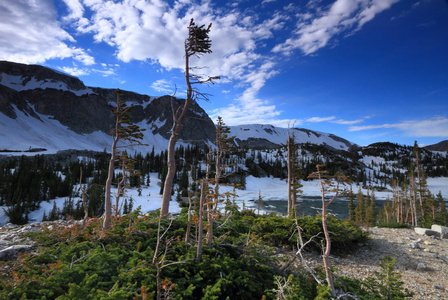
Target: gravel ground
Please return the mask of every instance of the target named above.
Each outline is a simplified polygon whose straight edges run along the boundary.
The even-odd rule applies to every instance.
[[[396,259],[395,269],[402,275],[401,279],[404,283],[404,287],[416,294],[410,299],[448,299],[448,239],[437,239],[427,236],[417,234],[411,229],[368,228],[371,240],[362,245],[356,252],[344,257],[332,257],[331,261],[338,271],[337,274],[358,278],[374,277],[374,271],[380,271],[379,264],[381,258],[387,255]]]

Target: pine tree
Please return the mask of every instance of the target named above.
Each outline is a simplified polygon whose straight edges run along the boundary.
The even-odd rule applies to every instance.
[[[127,146],[136,145],[142,145],[141,141],[143,137],[143,130],[139,126],[132,123],[131,110],[134,106],[128,106],[121,98],[121,94],[119,89],[117,89],[116,111],[114,111],[115,119],[115,126],[111,133],[113,137],[113,141],[112,146],[108,169],[108,177],[106,181],[105,192],[105,206],[104,208],[105,212],[103,224],[103,230],[109,229],[110,225],[112,209],[111,204],[111,187],[114,174],[114,167],[117,155],[117,150],[119,141],[127,143]]]
[[[351,223],[355,223],[356,221],[356,210],[355,212],[356,206],[354,202],[355,196],[353,192],[351,190],[348,196],[349,200],[348,210],[349,208],[349,218],[348,218]]]
[[[356,224],[361,225],[365,224],[366,217],[365,216],[366,208],[364,196],[361,190],[359,190],[357,194],[357,204],[355,210],[355,214]]]

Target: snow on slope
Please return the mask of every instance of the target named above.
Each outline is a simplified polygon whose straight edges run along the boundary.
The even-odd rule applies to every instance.
[[[17,116],[16,120],[0,113],[0,150],[25,151],[31,148],[42,148],[47,149],[44,154],[51,154],[61,150],[71,149],[101,151],[105,150],[109,152],[112,144],[112,137],[105,133],[98,131],[88,134],[78,134],[72,131],[58,121],[36,112],[41,120],[30,116],[26,114],[13,105]],[[143,144],[148,144],[148,146],[138,146],[130,149],[130,151],[145,152],[150,152],[153,146],[156,152],[166,149],[168,141],[158,134],[154,135],[148,130],[147,130],[142,141]],[[21,155],[27,154],[23,152],[5,152],[0,154]],[[143,128],[148,126],[144,121],[139,124]],[[37,153],[27,153],[34,156]]]
[[[69,89],[66,83],[50,79],[46,80],[42,80],[38,81],[37,79],[33,77],[28,81],[24,81],[22,76],[16,76],[8,74],[2,73],[0,76],[0,84],[1,84],[10,88],[17,91],[31,90],[35,89],[39,89],[39,88],[44,90],[48,88],[56,89],[58,90],[69,91],[73,93],[78,96],[81,96],[85,94],[90,94],[94,92],[89,88],[81,90],[77,90]]]
[[[288,137],[288,128],[283,128],[275,127],[271,125],[255,124],[248,125],[230,126],[230,136],[235,136],[236,138],[244,141],[253,138],[264,139],[269,141],[274,144],[281,145],[285,145]],[[304,129],[295,129],[294,133],[296,142],[299,143],[308,143],[307,142],[319,145],[327,145],[339,150],[348,150],[350,145],[342,141],[342,139],[334,138],[330,134]]]

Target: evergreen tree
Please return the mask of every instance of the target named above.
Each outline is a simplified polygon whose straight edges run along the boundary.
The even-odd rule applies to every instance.
[[[351,223],[355,223],[356,221],[356,206],[354,202],[355,196],[353,192],[351,190],[348,196],[349,200],[348,210],[349,208],[349,220]]]
[[[357,204],[355,210],[355,214],[356,224],[361,225],[365,224],[366,216],[365,217],[366,210],[366,206],[364,196],[361,190],[359,190],[357,194]]]
[[[113,141],[111,151],[111,156],[109,161],[108,174],[105,189],[105,205],[104,209],[105,213],[103,224],[103,230],[109,229],[111,220],[111,187],[114,174],[114,167],[117,154],[117,150],[119,141],[126,142],[129,144],[136,144],[141,145],[141,140],[143,137],[143,129],[132,123],[131,110],[133,106],[128,106],[121,98],[121,94],[119,89],[117,89],[116,111],[114,111],[115,121],[115,126],[111,133],[113,137]]]

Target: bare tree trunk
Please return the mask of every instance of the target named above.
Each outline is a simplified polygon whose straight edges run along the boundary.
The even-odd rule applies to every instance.
[[[424,217],[425,213],[424,209],[422,193],[421,174],[421,172],[419,164],[419,157],[418,150],[415,151],[416,159],[417,178],[418,180],[418,191],[420,206],[422,216]]]
[[[115,198],[115,205],[113,211],[114,209],[114,216],[117,217],[121,214],[119,208],[119,200],[120,198],[123,194],[124,185],[126,178],[126,173],[125,164],[123,164],[122,169],[123,178],[118,182],[117,188],[117,192]]]
[[[190,78],[189,56],[187,54],[185,57],[185,79],[187,86],[187,96],[183,107],[179,117],[179,113],[181,108],[179,107],[173,115],[173,125],[171,130],[171,134],[167,151],[167,159],[168,169],[164,184],[164,187],[162,199],[162,204],[160,214],[161,217],[165,217],[169,212],[169,204],[171,197],[173,181],[175,174],[176,170],[175,163],[175,146],[177,142],[182,125],[183,121],[187,114],[190,105],[193,101],[192,96],[192,88]]]
[[[330,288],[331,293],[334,297],[336,294],[334,286],[333,276],[331,270],[331,266],[329,260],[329,256],[331,252],[331,240],[327,226],[327,209],[330,204],[337,198],[339,191],[339,179],[337,179],[336,193],[327,203],[325,200],[325,189],[323,181],[321,177],[321,172],[318,164],[317,166],[319,180],[321,185],[322,199],[322,225],[326,242],[324,251],[322,256],[325,270],[326,274],[327,283]]]
[[[191,223],[192,203],[192,186],[191,184],[192,180],[192,176],[193,166],[191,166],[191,170],[189,172],[188,178],[189,182],[188,187],[188,200],[189,198],[188,216],[186,232],[185,237],[185,243],[188,245],[190,242]]]
[[[292,206],[292,192],[291,194],[292,186],[292,170],[291,151],[290,138],[288,135],[287,146],[287,167],[288,175],[287,179],[288,183],[287,184],[288,194],[287,212],[288,216],[291,216]]]
[[[204,211],[203,209],[205,201],[205,194],[206,184],[204,179],[202,180],[201,189],[201,193],[199,207],[198,215],[199,215],[198,225],[197,244],[198,242],[197,249],[197,254],[196,258],[197,262],[200,262],[202,257],[203,239],[203,217]]]
[[[288,131],[287,150],[288,155],[287,160],[288,180],[288,208],[287,212],[289,217],[293,217],[296,215],[296,211],[297,195],[299,187],[298,181],[297,168],[297,163],[296,150],[295,139],[294,128],[292,128],[292,132],[290,135]]]
[[[111,216],[111,187],[114,174],[114,165],[116,157],[116,152],[117,144],[119,139],[118,134],[115,135],[112,146],[112,150],[111,157],[109,161],[108,173],[108,177],[106,182],[105,191],[105,208],[103,225],[102,230],[106,230],[110,228]]]
[[[84,213],[84,215],[82,227],[83,229],[85,228],[88,216],[88,210],[87,205],[86,194],[85,196],[86,191],[82,186],[82,168],[80,168],[80,177],[79,181],[80,183],[80,187],[82,202]]]
[[[197,259],[198,263],[200,261],[202,257],[203,239],[203,228],[204,206],[207,205],[206,202],[206,197],[208,192],[209,172],[210,166],[209,162],[210,152],[209,154],[208,152],[207,157],[206,178],[202,180],[201,190],[200,203],[199,209],[198,242],[197,255]],[[210,233],[209,229],[208,227],[208,234]],[[207,236],[207,243],[208,241],[208,235]],[[208,219],[209,223],[210,225],[210,219],[209,221]],[[211,232],[212,235],[214,233],[212,232]]]
[[[186,100],[179,118],[176,118],[179,112],[179,108],[173,116],[173,125],[167,151],[167,163],[168,169],[164,184],[164,187],[162,199],[162,204],[160,214],[161,217],[165,217],[169,212],[169,205],[171,198],[172,189],[173,181],[175,174],[176,170],[175,161],[175,148],[182,125],[182,123],[187,113],[189,107],[192,101],[190,97],[187,92],[187,98]]]

